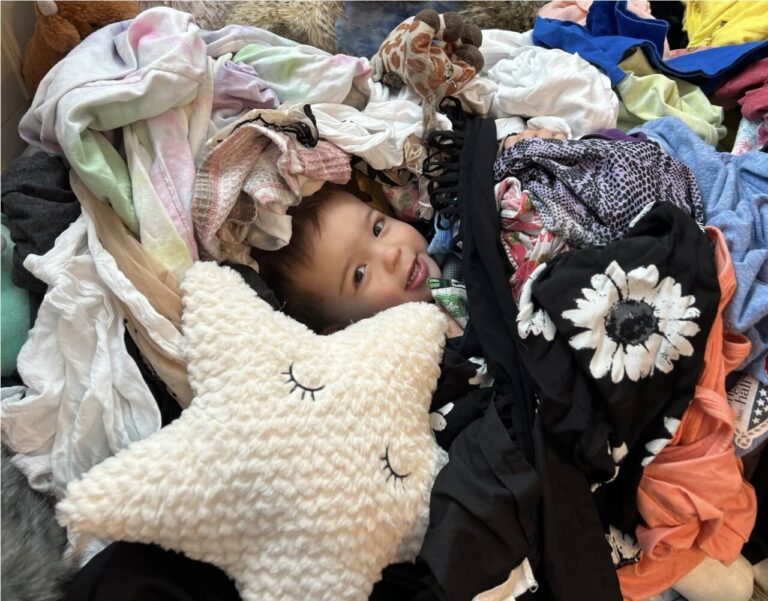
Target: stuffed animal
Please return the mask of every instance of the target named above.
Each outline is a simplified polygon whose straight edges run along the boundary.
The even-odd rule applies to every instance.
[[[23,78],[28,91],[33,94],[41,80],[49,70],[83,39],[96,30],[106,25],[135,17],[138,12],[136,1],[83,1],[61,0],[57,2],[50,0],[38,0],[35,4],[37,20],[32,36],[25,49],[23,65]]]
[[[524,32],[533,28],[538,10],[547,3],[546,0],[463,0],[458,11],[461,17],[482,29],[498,29],[519,32]]]
[[[234,579],[243,601],[366,601],[383,568],[390,563],[415,560],[429,521],[429,501],[434,479],[449,457],[434,441],[428,410],[438,377],[447,323],[434,304],[410,303],[394,307],[328,336],[320,336],[272,307],[254,292],[233,269],[199,261],[187,271],[182,286],[184,310],[182,318],[190,383],[196,397],[180,418],[153,435],[95,466],[83,479],[69,483],[67,497],[57,505],[59,518],[72,531],[113,539],[154,543],[220,567]]]
[[[424,112],[424,134],[436,126],[435,107],[444,97],[458,92],[483,67],[484,59],[478,48],[482,41],[482,33],[476,26],[466,24],[457,13],[449,12],[441,16],[431,9],[426,9],[419,12],[412,20],[408,19],[395,28],[385,40],[371,61],[374,81],[379,81],[391,87],[409,86],[422,97]]]
[[[248,25],[265,29],[283,37],[300,43],[317,47],[331,53],[336,53],[336,20],[344,14],[345,2],[338,0],[241,0],[236,1],[222,0],[139,0],[138,4],[141,11],[156,6],[167,6],[192,14],[200,27],[209,30],[217,30],[229,24]]]

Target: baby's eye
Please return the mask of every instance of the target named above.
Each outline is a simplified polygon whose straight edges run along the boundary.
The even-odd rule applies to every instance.
[[[373,229],[373,233],[375,237],[378,237],[383,229],[384,223],[384,219],[380,219],[374,224]]]
[[[355,271],[353,276],[354,282],[355,287],[359,286],[362,281],[365,274],[366,266],[359,266]]]

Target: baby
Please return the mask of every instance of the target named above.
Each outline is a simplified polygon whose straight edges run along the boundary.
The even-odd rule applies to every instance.
[[[327,186],[318,193],[306,199],[292,211],[293,231],[290,244],[279,251],[254,253],[259,264],[262,277],[284,303],[284,312],[321,333],[329,333],[394,306],[408,302],[432,301],[428,278],[440,278],[442,272],[434,259],[427,254],[427,241],[413,226],[378,211],[350,193],[338,188]],[[453,321],[448,336],[461,335],[461,328]]]
[[[320,192],[308,198],[291,211],[293,230],[290,244],[279,251],[267,252],[253,251],[263,278],[285,304],[285,312],[320,333],[331,333],[353,322],[372,316],[382,310],[408,302],[433,300],[428,278],[441,278],[441,271],[435,260],[427,254],[427,241],[413,226],[379,212],[352,194],[336,187],[326,185]],[[565,135],[544,129],[534,131],[528,130],[505,139],[504,148],[529,137],[564,139]],[[450,317],[449,339],[463,334],[461,326]]]

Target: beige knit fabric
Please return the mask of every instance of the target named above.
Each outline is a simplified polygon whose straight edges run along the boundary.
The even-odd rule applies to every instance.
[[[434,306],[424,303],[401,305],[330,336],[320,336],[262,302],[232,269],[199,262],[189,270],[182,285],[183,329],[187,342],[188,371],[195,399],[176,422],[92,469],[82,480],[69,484],[67,497],[57,506],[61,523],[76,531],[107,538],[159,544],[221,567],[234,579],[244,600],[365,600],[387,563],[414,559],[427,526],[430,489],[447,456],[434,442],[427,413],[437,378],[447,321]]]

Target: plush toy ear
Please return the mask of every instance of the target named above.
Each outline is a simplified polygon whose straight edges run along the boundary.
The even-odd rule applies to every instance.
[[[39,14],[37,26],[39,27],[46,44],[59,53],[65,54],[77,45],[81,40],[80,34],[72,23],[68,22],[57,13],[51,14],[44,14],[38,5]]]
[[[58,7],[54,0],[38,0],[36,3],[39,10],[42,15],[49,16],[53,15],[58,13]]]

